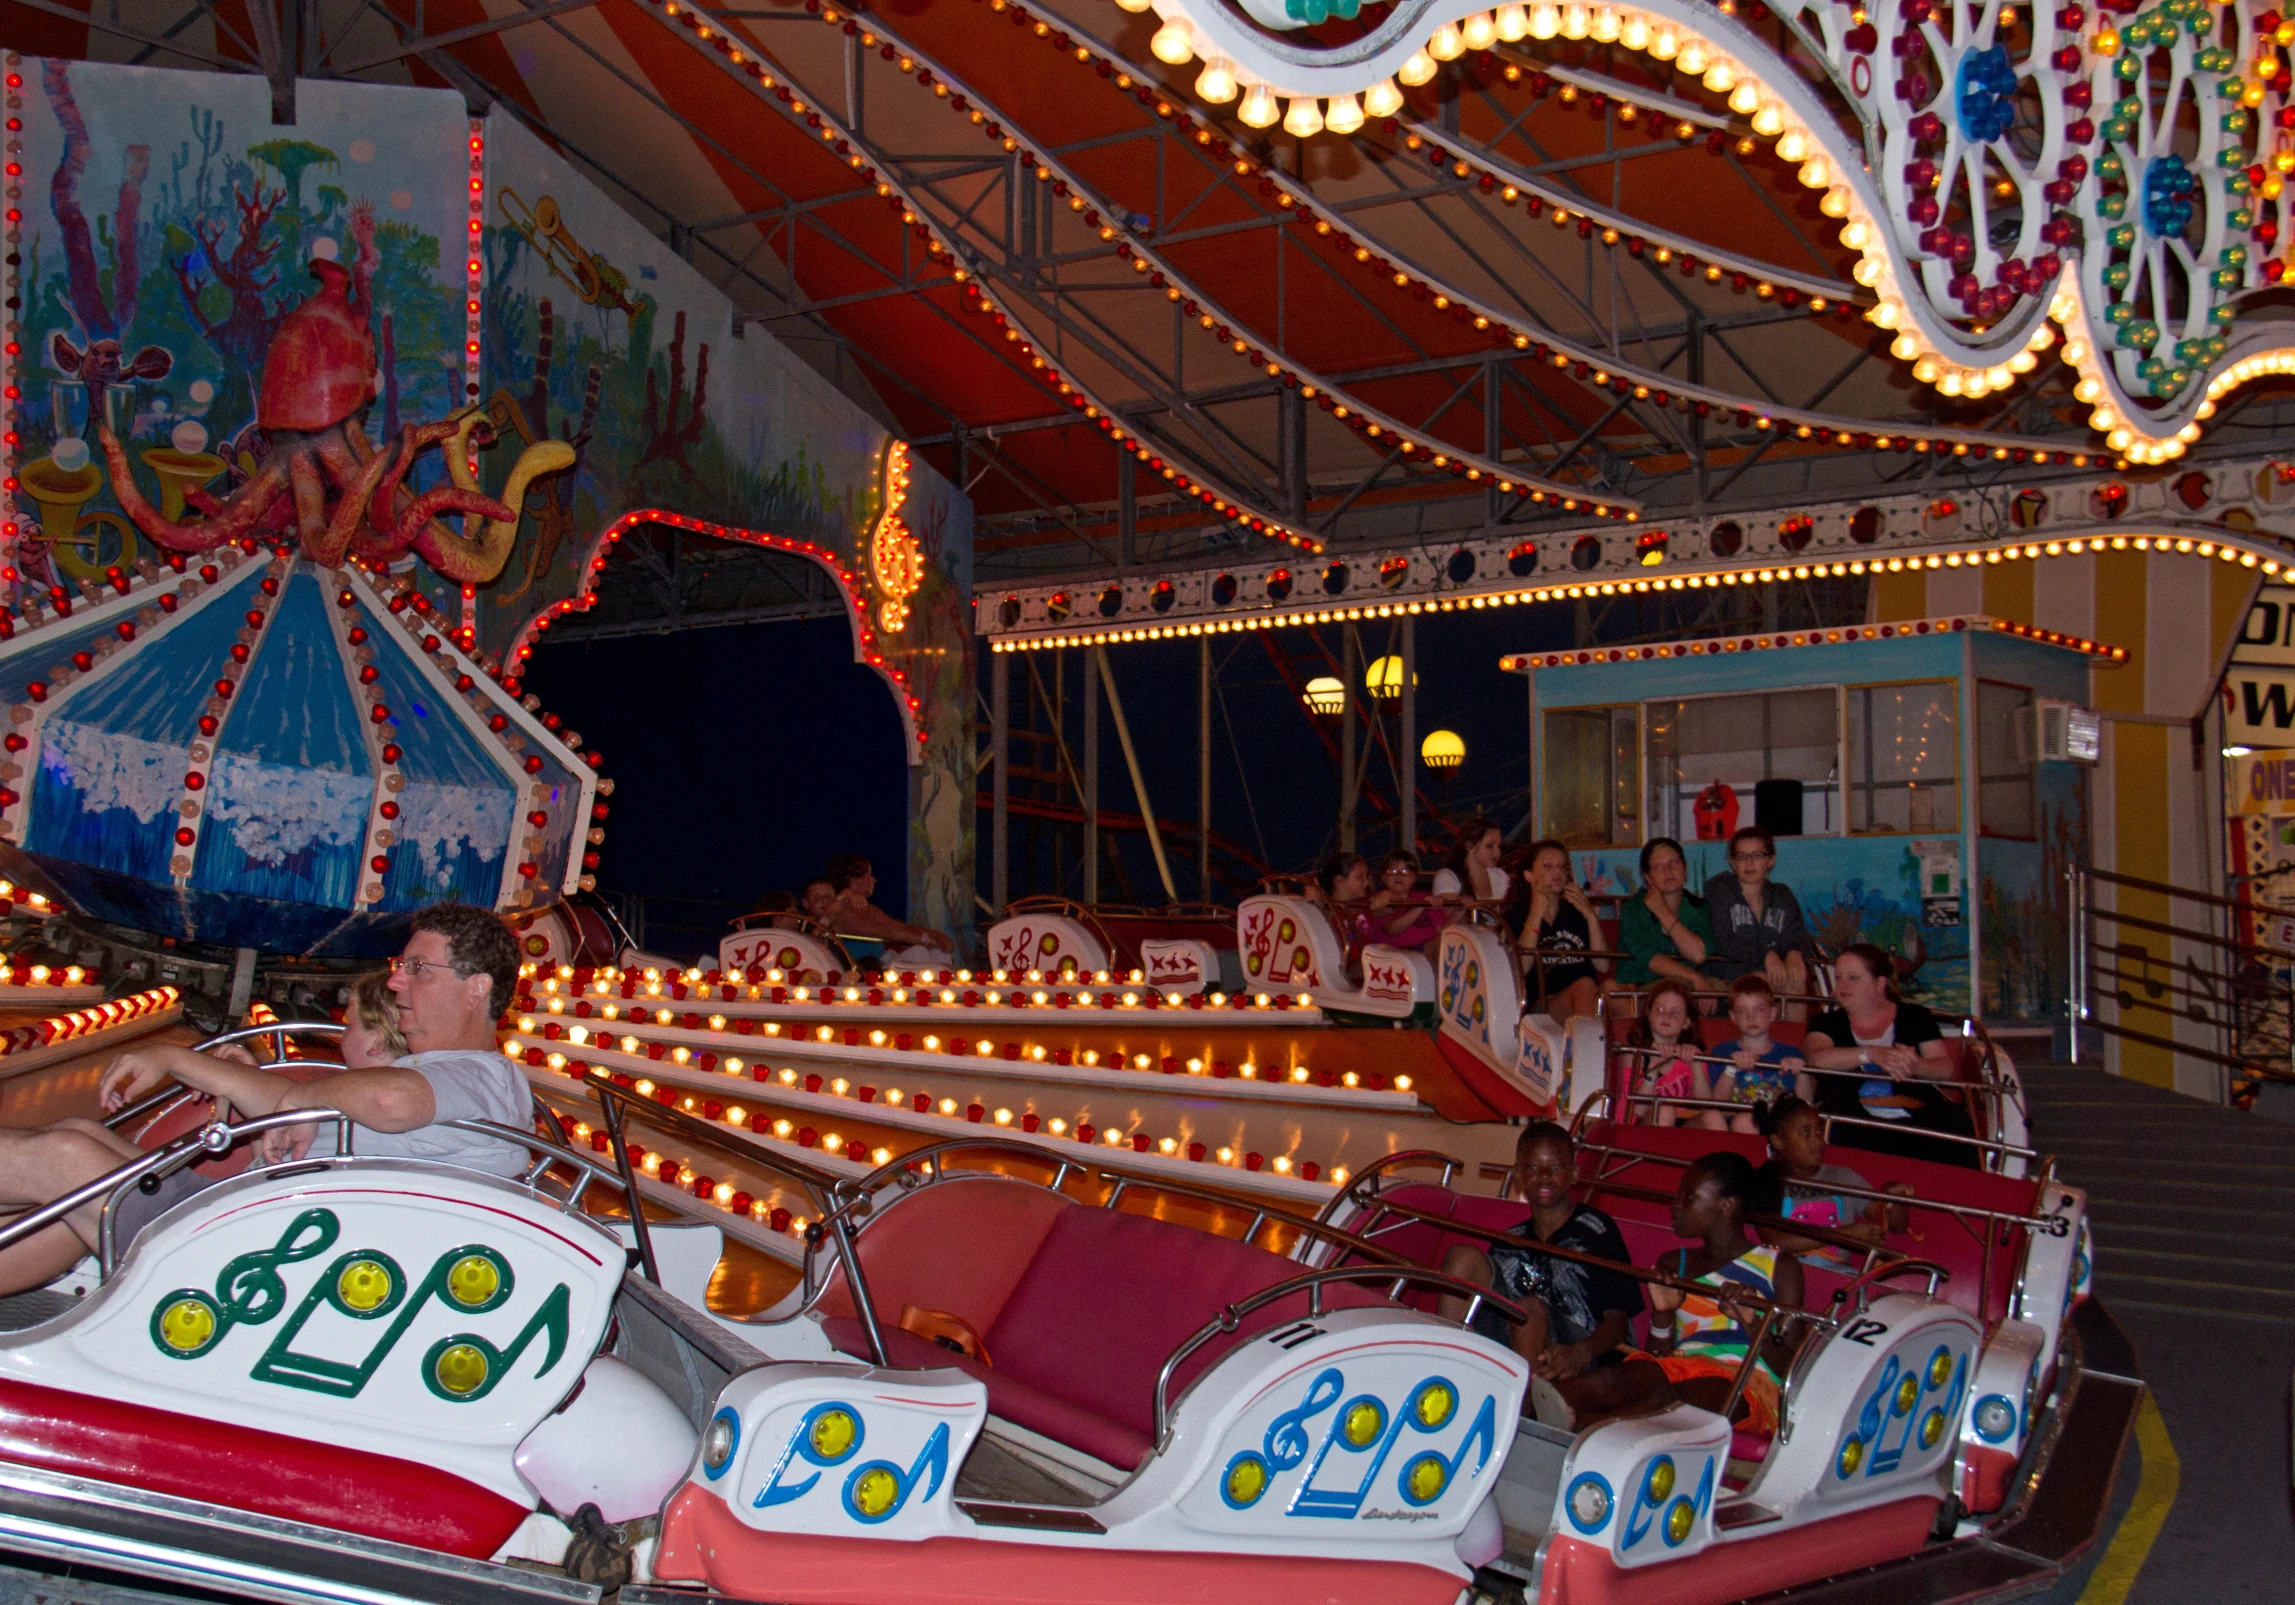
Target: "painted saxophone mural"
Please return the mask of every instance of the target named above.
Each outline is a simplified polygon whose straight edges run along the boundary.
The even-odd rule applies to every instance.
[[[2079,372],[2076,395],[2109,448],[2143,464],[2180,457],[2232,389],[2295,369],[2295,336],[2249,304],[2287,276],[2291,248],[2285,177],[2295,170],[2294,22],[2256,4],[2122,0],[2029,7],[1997,0],[1904,0],[1874,5],[1776,0],[1767,8],[1824,72],[1821,81],[1786,60],[1755,30],[1751,5],[1670,0],[1634,6],[1543,1],[1481,9],[1459,0],[1408,0],[1365,18],[1359,0],[1117,0],[1125,9],[1159,14],[1153,49],[1168,64],[1204,61],[1196,92],[1252,126],[1346,133],[1402,107],[1401,85],[1426,83],[1441,61],[1503,41],[1593,40],[1642,54],[1720,95],[1799,177],[1858,258],[1853,277],[1876,296],[1868,320],[1894,334],[1891,353],[1946,398],[2008,393],[2052,352]],[[1335,16],[1363,22],[1358,36],[1327,48],[1298,33]]]

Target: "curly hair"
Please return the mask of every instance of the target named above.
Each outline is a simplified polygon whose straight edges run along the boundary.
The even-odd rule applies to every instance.
[[[446,938],[453,967],[465,976],[486,975],[491,982],[490,1007],[497,1017],[507,1010],[515,993],[519,959],[518,943],[506,924],[491,911],[457,901],[427,906],[414,915],[409,936],[432,931]]]

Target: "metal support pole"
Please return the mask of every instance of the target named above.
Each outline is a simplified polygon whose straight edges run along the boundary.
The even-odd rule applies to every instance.
[[[991,901],[999,916],[1009,901],[1010,702],[1010,653],[990,653],[991,692],[992,803],[992,856]]]
[[[1135,567],[1137,560],[1136,542],[1137,524],[1136,459],[1130,451],[1122,451],[1118,457],[1118,568]]]
[[[1503,448],[1503,432],[1501,425],[1503,399],[1501,371],[1496,361],[1485,363],[1484,376],[1484,454],[1491,462],[1500,460]],[[1503,497],[1494,481],[1486,492],[1486,523],[1495,526],[1503,514]]]
[[[1304,399],[1297,389],[1287,388],[1278,393],[1278,468],[1285,515],[1293,519],[1304,518],[1307,502],[1307,472],[1305,462],[1305,418]]]
[[[1211,638],[1206,636],[1199,639],[1199,767],[1198,848],[1201,897],[1208,904],[1212,899],[1212,877],[1210,847],[1212,760],[1212,702],[1213,672]]]
[[[959,492],[967,492],[969,479],[968,442],[966,427],[959,421],[952,426],[950,442],[952,469],[952,483]]]
[[[1397,846],[1415,854],[1418,849],[1418,830],[1416,780],[1418,765],[1415,698],[1415,619],[1406,615],[1400,622],[1400,650],[1401,664],[1399,749],[1396,755],[1400,837]]]
[[[659,1287],[661,1280],[649,1227],[643,1214],[641,1193],[625,1140],[620,1103],[612,1092],[601,1087],[598,1092],[602,1118],[607,1129],[611,1151],[625,1188],[635,1244],[644,1276]]]
[[[1084,814],[1083,871],[1083,902],[1090,907],[1099,902],[1100,844],[1099,804],[1099,680],[1087,660],[1083,679],[1083,796],[1081,800]]]
[[[2068,1035],[2067,1061],[2076,1066],[2081,1063],[2080,1048],[2081,1028],[2086,1016],[2084,930],[2085,923],[2080,866],[2076,862],[2066,868],[2066,904],[2068,943],[2067,1003]]]
[[[1342,703],[1340,813],[1338,828],[1339,850],[1343,853],[1355,852],[1358,777],[1357,768],[1357,721],[1356,694],[1358,675],[1359,645],[1357,630],[1352,623],[1342,627],[1341,679],[1345,694]]]
[[[1142,818],[1147,839],[1168,900],[1174,903],[1178,901],[1176,886],[1155,815],[1112,672],[1112,667],[1103,647],[1094,647],[1092,651],[1107,693],[1110,710]]]

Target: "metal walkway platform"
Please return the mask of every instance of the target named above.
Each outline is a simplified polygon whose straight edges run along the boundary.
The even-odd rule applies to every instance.
[[[2046,1605],[2214,1605],[2295,1599],[2295,1523],[2290,1500],[2290,1376],[2295,1367],[2295,1128],[2086,1068],[2023,1066],[2036,1147],[2056,1155],[2065,1178],[2088,1191],[2099,1247],[2096,1286],[2137,1351],[2172,1453],[2157,1453],[2158,1439],[2140,1429],[2117,1490],[2114,1539],[2039,1598]],[[2150,1509],[2173,1486],[2164,1522]]]

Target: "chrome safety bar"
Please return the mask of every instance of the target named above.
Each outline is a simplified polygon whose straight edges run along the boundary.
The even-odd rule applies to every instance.
[[[1830,1076],[1968,1091],[1996,1098],[2015,1095],[2010,1089],[1988,1082],[1969,1082],[1952,1079],[1893,1074],[1874,1066],[1831,1068],[1785,1062],[1757,1067],[1795,1074]],[[1735,1069],[1740,1068],[1733,1059],[1709,1053],[1688,1053],[1651,1047],[1620,1045],[1611,1051],[1624,1056],[1720,1065]],[[1635,1094],[1635,1101],[1642,1101],[1643,1095]]]

